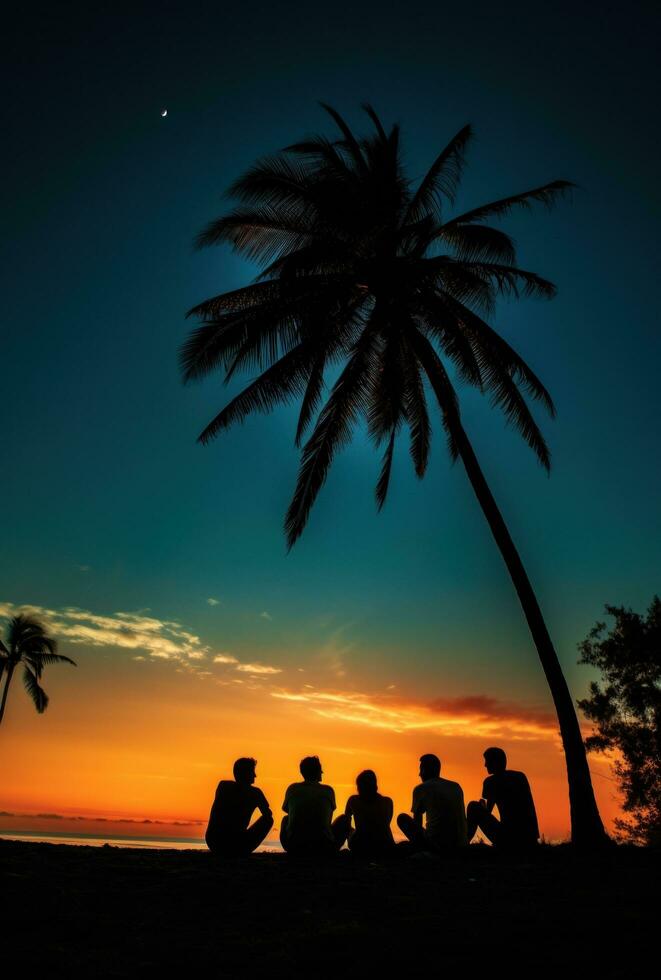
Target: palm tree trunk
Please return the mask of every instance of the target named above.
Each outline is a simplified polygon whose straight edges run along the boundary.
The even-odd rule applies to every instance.
[[[539,605],[523,564],[498,507],[485,479],[467,435],[459,422],[452,427],[457,447],[469,479],[488,522],[514,584],[548,682],[558,718],[566,762],[569,791],[572,843],[582,847],[592,847],[608,841],[597,807],[588,766],[585,748],[573,702]]]
[[[10,684],[15,667],[15,664],[11,663],[7,668],[7,675],[1,703],[0,704],[0,724],[1,724],[4,716],[5,708]]]

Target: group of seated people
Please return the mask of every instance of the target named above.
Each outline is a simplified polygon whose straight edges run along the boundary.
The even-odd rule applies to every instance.
[[[361,771],[356,780],[357,793],[348,799],[344,814],[333,819],[336,803],[333,787],[322,783],[323,770],[318,756],[305,757],[300,764],[301,782],[292,783],[287,789],[282,807],[285,814],[279,831],[282,848],[290,855],[314,857],[330,856],[338,852],[346,841],[351,852],[360,857],[386,857],[400,847],[410,852],[421,851],[443,853],[469,844],[479,829],[493,845],[503,848],[518,849],[536,845],[539,835],[536,812],[528,780],[522,772],[507,769],[507,758],[503,749],[492,747],[484,752],[485,767],[489,775],[483,782],[482,800],[469,803],[465,810],[463,790],[458,783],[441,777],[441,760],[434,754],[425,754],[420,758],[419,783],[413,790],[411,813],[398,815],[397,824],[407,841],[397,845],[392,835],[393,800],[379,793],[376,774],[371,770]],[[223,857],[246,857],[261,844],[273,826],[273,815],[263,792],[253,785],[256,778],[256,759],[240,758],[233,765],[234,780],[222,780],[218,785],[206,833],[206,842],[211,852]],[[254,810],[259,810],[260,816],[250,825]],[[498,809],[499,819],[493,814],[494,807]]]

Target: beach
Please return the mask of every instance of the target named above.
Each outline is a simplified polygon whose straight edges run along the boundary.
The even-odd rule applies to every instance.
[[[92,974],[102,977],[138,976],[167,969],[193,976],[211,971],[223,977],[300,972],[324,976],[356,976],[379,969],[387,976],[410,976],[422,970],[484,976],[500,962],[510,976],[589,972],[604,977],[636,976],[638,965],[655,950],[661,853],[630,847],[614,847],[605,853],[578,855],[568,846],[542,846],[532,855],[515,858],[478,845],[451,861],[422,856],[391,862],[357,863],[347,851],[326,865],[293,864],[285,855],[263,853],[235,862],[220,862],[204,851],[75,846],[0,840],[0,871],[4,892],[5,956],[15,957],[23,970],[31,968],[55,976]]]

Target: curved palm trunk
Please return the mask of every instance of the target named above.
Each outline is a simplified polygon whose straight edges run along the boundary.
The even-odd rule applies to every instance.
[[[8,692],[13,673],[15,668],[15,664],[11,663],[7,668],[7,675],[1,703],[0,704],[0,723],[2,722],[4,715]]]
[[[584,847],[599,845],[608,840],[598,810],[591,781],[584,744],[572,698],[528,576],[502,516],[483,474],[469,440],[461,424],[453,426],[457,448],[472,486],[485,515],[512,579],[525,615],[546,676],[557,713],[566,761],[569,790],[572,843]]]

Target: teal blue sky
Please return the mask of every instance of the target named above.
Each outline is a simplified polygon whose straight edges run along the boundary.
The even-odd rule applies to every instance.
[[[231,394],[216,379],[185,389],[179,381],[176,351],[188,332],[184,314],[197,300],[247,282],[256,271],[224,250],[193,252],[194,233],[226,207],[222,191],[251,162],[314,130],[333,131],[317,100],[333,103],[360,129],[360,102],[372,101],[386,123],[401,122],[410,173],[419,176],[444,143],[468,121],[476,132],[458,206],[477,204],[559,178],[574,180],[580,188],[556,209],[514,216],[502,224],[518,240],[520,264],[554,280],[560,291],[555,301],[502,304],[494,323],[539,373],[556,400],[558,420],[541,419],[554,457],[550,479],[489,403],[463,389],[465,424],[526,563],[577,695],[585,684],[585,669],[575,667],[576,647],[608,602],[644,609],[661,585],[659,484],[658,167],[658,18],[651,4],[605,6],[595,18],[569,4],[398,4],[396,9],[359,2],[327,8],[291,3],[285,12],[260,3],[225,11],[217,4],[33,7],[9,31],[8,129],[4,156],[2,498],[3,523],[0,601],[106,612],[148,610],[185,624],[216,648],[286,666],[304,664],[319,648],[340,650],[354,682],[397,683],[431,695],[489,692],[545,700],[545,684],[510,583],[462,469],[451,465],[438,432],[425,482],[416,481],[402,445],[385,511],[377,516],[372,493],[380,462],[361,433],[337,461],[302,539],[287,556],[281,524],[297,471],[293,408],[254,419],[204,449],[194,442],[200,430]]]

